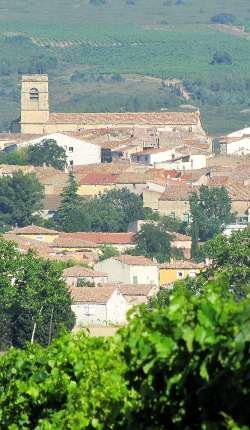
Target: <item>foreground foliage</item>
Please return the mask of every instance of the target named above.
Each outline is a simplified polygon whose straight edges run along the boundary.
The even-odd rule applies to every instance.
[[[45,349],[37,346],[29,347],[27,351],[10,350],[0,361],[0,393],[0,428],[5,429],[73,430],[90,429],[155,429],[199,430],[247,429],[249,424],[250,368],[249,350],[250,344],[250,299],[245,299],[237,303],[220,283],[212,282],[207,287],[204,295],[193,295],[178,288],[170,294],[168,307],[155,306],[150,311],[142,307],[131,316],[128,327],[123,329],[112,339],[107,340],[90,338],[83,335],[63,337]]]
[[[10,229],[11,226],[17,226],[21,227],[32,223],[37,218],[33,214],[42,208],[43,188],[34,174],[25,174],[19,171],[13,173],[13,176],[0,177],[0,229],[1,231]]]
[[[11,242],[0,239],[0,349],[4,350],[10,346],[24,347],[28,341],[33,340],[47,346],[55,336],[56,337],[62,329],[72,329],[75,320],[71,308],[71,300],[70,295],[65,283],[62,279],[60,266],[50,261],[40,258],[31,251],[24,255],[17,251],[15,245]]]

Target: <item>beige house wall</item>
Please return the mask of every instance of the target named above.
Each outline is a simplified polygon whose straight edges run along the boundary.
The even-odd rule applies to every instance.
[[[159,211],[161,215],[165,215],[169,216],[170,214],[171,216],[174,214],[176,218],[183,220],[185,214],[190,213],[189,201],[173,201],[171,200],[167,201],[159,200]]]
[[[246,214],[247,212],[250,207],[250,200],[246,201],[232,201],[232,211],[235,212],[240,215]]]

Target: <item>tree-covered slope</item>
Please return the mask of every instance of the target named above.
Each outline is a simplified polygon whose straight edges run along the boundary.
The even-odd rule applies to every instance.
[[[248,124],[250,120],[250,113],[248,104],[250,88],[249,66],[250,28],[250,9],[248,0],[231,0],[202,2],[198,0],[80,0],[70,2],[66,0],[39,1],[3,0],[0,7],[0,99],[1,129],[8,129],[9,122],[19,115],[19,94],[18,79],[21,73],[45,72],[50,74],[53,109],[60,111],[111,111],[181,109],[184,103],[201,107],[208,130],[217,134]],[[180,96],[178,89],[171,92],[162,86],[162,80],[176,78],[183,81],[191,97],[189,102]],[[135,82],[134,77],[145,75],[158,77],[159,81]],[[123,80],[113,79],[118,74],[123,75]]]

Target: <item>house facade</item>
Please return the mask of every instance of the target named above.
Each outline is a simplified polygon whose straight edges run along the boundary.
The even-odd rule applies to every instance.
[[[159,271],[157,263],[147,258],[141,256],[121,255],[121,256],[109,258],[109,259],[99,262],[94,266],[95,270],[107,273],[109,282],[119,282],[127,284],[142,284],[159,285]]]
[[[72,287],[76,287],[81,283],[85,282],[90,283],[92,283],[96,285],[103,284],[107,283],[108,279],[108,275],[104,273],[94,271],[94,270],[80,266],[75,266],[68,268],[63,271],[63,276],[68,286]]]
[[[73,303],[72,308],[76,318],[76,326],[80,327],[97,326],[122,325],[126,324],[126,315],[129,308],[128,303],[120,291],[117,286],[104,286],[102,287],[83,287],[79,288],[75,287],[71,288],[71,295]]]
[[[185,261],[177,260],[169,263],[165,263],[160,266],[160,286],[171,284],[179,280],[182,280],[188,277],[195,278],[199,272],[205,268],[205,263],[194,263],[190,261]]]
[[[74,137],[69,135],[57,132],[57,133],[48,134],[41,137],[26,141],[22,143],[19,147],[26,147],[26,146],[39,144],[44,139],[48,140],[52,140],[56,141],[57,145],[63,148],[65,151],[67,162],[67,168],[72,167],[76,165],[86,165],[98,163],[101,163],[101,150],[100,146]]]

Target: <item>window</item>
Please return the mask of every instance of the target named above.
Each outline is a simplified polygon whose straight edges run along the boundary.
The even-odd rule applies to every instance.
[[[192,132],[193,130],[193,128],[191,127],[189,127],[189,132]]]
[[[41,235],[37,236],[36,235],[36,240],[43,241],[44,239],[45,238]]]
[[[73,160],[70,160],[69,164],[71,165],[69,166],[73,166]]]
[[[69,152],[73,152],[74,148],[73,147],[69,147]]]
[[[30,100],[39,100],[39,92],[37,88],[32,88],[30,91]]]
[[[175,212],[171,212],[169,216],[173,219],[177,218],[176,217],[176,216]]]
[[[183,279],[183,275],[184,277],[183,272],[177,272],[177,278],[179,279]]]
[[[137,276],[133,276],[133,284],[138,284],[138,277]]]
[[[189,213],[184,213],[183,216],[183,221],[189,224],[190,217]]]

